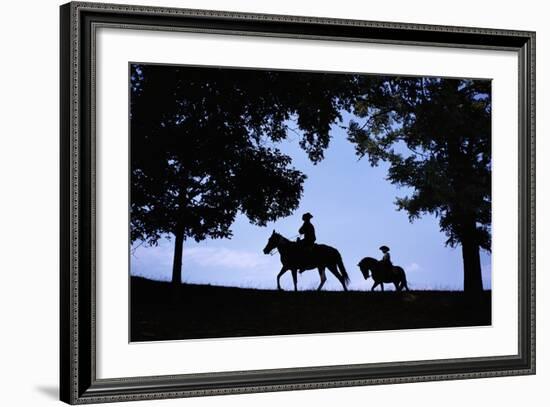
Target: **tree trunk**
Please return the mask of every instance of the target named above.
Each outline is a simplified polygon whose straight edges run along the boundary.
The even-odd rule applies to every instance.
[[[478,293],[483,291],[481,270],[480,257],[480,247],[476,242],[475,235],[469,234],[462,239],[462,251],[464,267],[464,292],[469,293]]]
[[[183,228],[178,227],[175,233],[174,232],[175,238],[173,266],[172,283],[177,285],[181,284],[182,280],[182,256],[184,237],[184,233]]]

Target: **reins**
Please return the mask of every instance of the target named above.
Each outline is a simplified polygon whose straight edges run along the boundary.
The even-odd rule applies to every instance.
[[[299,234],[294,236],[289,239],[281,235],[280,235],[282,239],[283,239],[289,242],[290,243],[292,243],[292,240],[297,238],[300,236]],[[268,253],[270,254],[268,255],[272,256],[278,253],[278,248],[276,247]]]

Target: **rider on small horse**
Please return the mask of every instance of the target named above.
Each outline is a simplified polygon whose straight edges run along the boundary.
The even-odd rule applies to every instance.
[[[379,248],[383,253],[383,255],[380,261],[380,264],[383,269],[383,272],[389,275],[393,269],[393,265],[390,258],[390,252],[389,254],[390,248],[384,245]]]

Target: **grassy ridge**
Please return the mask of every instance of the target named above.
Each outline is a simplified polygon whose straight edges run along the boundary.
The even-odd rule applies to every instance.
[[[408,293],[384,292],[361,292],[305,291],[297,292],[249,289],[185,284],[175,287],[168,283],[153,281],[137,277],[131,277],[131,341],[173,340],[180,339],[298,334],[424,328],[491,325],[491,292],[486,290],[481,297],[474,300],[466,298],[462,292],[438,291],[415,291]]]

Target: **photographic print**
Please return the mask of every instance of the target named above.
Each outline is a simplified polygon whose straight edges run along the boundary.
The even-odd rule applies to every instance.
[[[157,64],[134,62],[129,64],[130,143],[130,342],[474,326],[491,325],[491,79],[457,78]]]
[[[60,6],[60,389],[60,400],[73,404],[111,402],[511,376],[536,374],[535,222],[536,32],[489,28],[337,19],[328,13],[321,17],[74,2]]]

